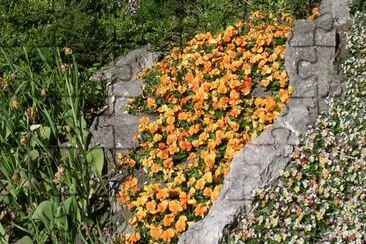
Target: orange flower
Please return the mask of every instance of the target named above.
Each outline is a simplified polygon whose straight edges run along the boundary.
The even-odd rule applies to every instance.
[[[188,194],[185,192],[181,192],[179,196],[181,204],[184,205],[190,200],[190,194]]]
[[[252,78],[248,77],[246,77],[243,83],[242,90],[241,90],[244,96],[249,94],[251,89],[252,82]]]
[[[268,87],[271,81],[268,79],[264,79],[261,81],[261,85],[264,87]]]
[[[162,202],[158,204],[157,208],[158,212],[162,213],[163,212],[167,209],[168,205],[168,201],[166,200],[162,201]]]
[[[274,110],[276,106],[276,102],[272,97],[268,97],[267,99],[266,97],[265,108],[268,111],[272,111]]]
[[[208,169],[212,169],[215,163],[216,155],[216,153],[215,152],[211,150],[212,151],[210,151],[205,155],[204,160],[205,163],[208,168]]]
[[[212,183],[212,173],[210,172],[206,172],[203,176],[202,178],[208,183]]]
[[[165,215],[163,219],[163,223],[164,227],[168,227],[169,226],[175,221],[174,219],[174,215],[168,214],[170,215]]]
[[[153,138],[154,143],[155,142],[159,142],[162,138],[163,137],[159,134],[155,134]]]
[[[169,204],[169,210],[173,213],[177,213],[183,211],[183,209],[180,202],[176,200],[172,200],[174,201],[170,201]]]
[[[289,98],[289,94],[287,90],[283,89],[280,89],[279,94],[279,95],[281,102],[285,103],[287,102]]]
[[[219,196],[220,192],[223,187],[223,185],[222,184],[215,186],[215,187],[211,195],[211,200],[212,202],[216,201]]]
[[[130,201],[130,196],[127,194],[121,191],[119,193],[119,199],[123,204],[123,202],[127,202]]]
[[[166,145],[170,145],[176,142],[177,140],[177,136],[175,134],[172,134],[168,135],[166,143],[168,144]]]
[[[148,125],[150,120],[149,117],[141,117],[140,121],[139,122],[139,130],[144,130],[146,129]]]
[[[150,229],[150,236],[155,240],[159,240],[161,237],[163,233],[163,229],[161,227],[157,226],[151,226]]]
[[[226,42],[230,42],[231,39],[234,33],[234,28],[231,26],[230,26],[224,31],[224,35],[222,39]]]
[[[168,117],[167,117],[166,121],[168,125],[170,125],[174,124],[175,120],[175,117],[171,116],[170,116]]]
[[[187,217],[183,215],[182,216],[181,215],[175,225],[175,230],[176,228],[177,232],[184,232],[186,228],[186,225]]]
[[[192,81],[194,78],[194,76],[192,72],[188,72],[185,76],[185,81],[189,82],[193,82]]]
[[[163,200],[169,197],[169,190],[166,188],[162,188],[164,189],[159,189],[157,193],[156,194],[156,198],[160,200]]]
[[[162,84],[168,84],[170,80],[169,76],[167,75],[162,75],[164,76],[160,76],[160,80]]]
[[[139,233],[134,233],[130,234],[126,234],[126,238],[129,243],[137,243],[141,238],[141,237]]]
[[[180,147],[185,150],[189,152],[190,150],[191,152],[192,147],[191,143],[188,141],[180,141],[179,144]]]
[[[157,106],[155,100],[156,99],[151,98],[147,98],[147,106],[151,109],[155,109]]]
[[[164,162],[164,166],[169,169],[173,167],[173,160],[170,158],[166,159]]]
[[[181,185],[185,180],[186,182],[186,179],[182,173],[178,173],[178,174],[174,179],[174,185],[177,186]]]
[[[208,98],[208,94],[204,91],[203,87],[199,87],[196,92],[195,97],[196,100],[204,100]]]
[[[180,150],[176,143],[174,142],[173,144],[169,146],[168,150],[171,156],[172,155],[173,155],[179,152]]]
[[[212,192],[213,192],[211,188],[207,187],[206,187],[203,192],[203,195],[207,197],[211,196]]]
[[[139,208],[135,215],[139,221],[141,221],[145,219],[147,215],[147,212],[144,210],[140,208]]]
[[[149,131],[150,133],[154,133],[158,131],[158,127],[159,128],[157,123],[155,122],[153,122],[149,124]]]
[[[208,209],[207,206],[202,206],[202,204],[198,204],[195,209],[195,216],[204,217],[204,216]]]
[[[202,178],[198,180],[197,181],[195,185],[195,188],[201,190],[203,190],[205,186],[206,182],[205,179]]]
[[[219,85],[217,89],[217,92],[221,94],[225,94],[228,90],[226,87],[224,82],[222,80],[221,82],[220,80]]]
[[[147,202],[145,206],[146,206],[147,211],[153,214],[156,213],[156,203],[153,199],[152,201]]]
[[[150,169],[152,173],[156,173],[162,170],[161,166],[157,164],[153,163],[150,168]]]
[[[170,242],[173,237],[174,239],[175,234],[174,230],[172,228],[168,228],[170,229],[165,230],[162,235],[161,237],[163,241]]]

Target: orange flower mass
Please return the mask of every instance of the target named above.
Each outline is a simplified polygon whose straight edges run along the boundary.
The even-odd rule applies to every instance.
[[[187,229],[188,224],[199,220],[206,215],[211,205],[219,197],[225,175],[229,173],[231,161],[240,148],[263,131],[278,117],[288,101],[292,92],[284,65],[286,38],[291,30],[292,20],[288,15],[278,16],[255,11],[248,21],[229,26],[224,32],[213,35],[209,33],[196,35],[184,49],[175,48],[164,60],[145,72],[146,81],[143,88],[148,96],[134,99],[128,107],[131,111],[154,113],[159,117],[154,121],[144,116],[140,121],[136,138],[141,142],[141,147],[131,152],[130,160],[126,159],[123,164],[137,169],[143,167],[148,178],[143,188],[136,179],[129,178],[122,186],[119,197],[133,213],[130,223],[135,229],[136,235],[124,235],[127,242],[169,242],[176,241],[181,233]],[[250,91],[260,85],[272,96],[264,97],[255,97]]]

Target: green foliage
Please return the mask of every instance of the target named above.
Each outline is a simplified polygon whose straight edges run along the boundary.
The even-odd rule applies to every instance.
[[[243,18],[246,13],[246,4],[238,0],[231,1],[227,0],[202,0],[198,1],[192,0],[169,0],[165,1],[151,0],[142,0],[136,14],[119,16],[121,15],[111,16],[103,22],[104,26],[108,26],[109,35],[116,35],[117,42],[121,44],[121,48],[125,51],[137,46],[149,43],[160,51],[166,51],[173,46],[179,46],[184,44],[197,33],[206,32],[216,32],[222,30],[229,24],[236,22],[239,18]]]
[[[2,50],[4,59],[9,61],[5,65],[11,73],[6,74],[1,86],[0,127],[0,212],[2,213],[0,231],[0,240],[18,241],[21,237],[24,243],[29,243],[29,238],[37,243],[54,242],[74,243],[77,237],[82,239],[86,242],[95,241],[101,238],[100,228],[104,226],[100,221],[101,215],[93,212],[92,203],[94,197],[93,193],[95,189],[94,180],[101,176],[101,171],[104,165],[103,150],[99,148],[87,149],[88,135],[87,125],[83,115],[84,103],[85,83],[82,83],[74,57],[69,56],[63,61],[58,53],[55,66],[44,63],[42,72],[35,74],[29,64],[23,63],[19,65],[14,64],[9,56]],[[66,146],[64,142],[68,142],[70,146]]]
[[[310,15],[312,9],[320,4],[320,0],[251,0],[253,1],[249,1],[249,5],[252,10],[264,10],[278,12],[286,12],[290,13],[297,19],[303,19]]]
[[[364,12],[362,11],[366,11],[366,1],[362,0],[352,0],[351,7],[351,12],[354,13],[357,11]]]
[[[116,44],[113,39],[113,36],[106,36],[106,29],[98,23],[107,14],[112,14],[116,12],[116,7],[113,1],[86,0],[78,1],[70,0],[48,1],[44,0],[40,1],[33,1],[23,0],[17,1],[5,0],[0,3],[0,22],[4,24],[0,28],[1,35],[0,40],[0,46],[11,50],[20,56],[23,55],[19,47],[26,46],[32,59],[32,63],[41,64],[37,62],[37,55],[34,55],[35,50],[34,46],[44,48],[44,53],[50,50],[55,53],[55,48],[71,47],[78,55],[77,61],[83,66],[88,66],[93,63],[105,61],[110,55],[114,55],[112,51]]]

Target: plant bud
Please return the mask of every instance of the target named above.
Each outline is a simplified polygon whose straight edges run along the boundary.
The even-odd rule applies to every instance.
[[[37,115],[37,111],[36,107],[33,106],[27,109],[27,115],[31,120],[35,120],[35,119]]]
[[[20,139],[19,143],[22,145],[25,145],[27,141],[26,137],[24,136],[23,135]]]
[[[12,72],[9,76],[9,80],[14,81],[12,80],[16,80],[16,75],[13,73]]]
[[[18,101],[15,97],[12,101],[11,105],[13,109],[17,109],[15,110],[19,109],[20,105],[19,101]]]
[[[65,64],[61,65],[60,69],[61,67],[61,72],[66,72],[68,68],[68,65],[66,64]]]
[[[64,47],[64,52],[66,56],[72,55],[72,49],[67,47],[65,49]]]
[[[44,97],[47,95],[46,92],[46,88],[44,87],[42,87],[40,94],[43,98]]]

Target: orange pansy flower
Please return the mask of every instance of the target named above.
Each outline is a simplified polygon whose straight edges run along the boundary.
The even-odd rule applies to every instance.
[[[194,76],[192,72],[189,72],[185,75],[185,79],[187,82],[191,82],[194,78]]]
[[[163,201],[157,205],[157,208],[158,212],[162,213],[163,212],[167,209],[168,205],[168,201],[166,200]]]
[[[172,242],[170,241],[174,238],[175,234],[174,230],[172,228],[168,228],[170,229],[165,230],[162,235],[161,237],[163,241],[170,242]]]
[[[154,226],[150,227],[150,236],[155,240],[159,240],[161,237],[163,233],[163,229],[161,227],[157,226]]]
[[[195,209],[195,216],[204,217],[204,216],[208,209],[207,206],[203,206],[200,204],[198,204]]]
[[[153,199],[152,201],[147,202],[145,206],[146,206],[147,211],[153,214],[156,213],[156,203]]]
[[[176,231],[182,233],[180,232],[184,232],[186,228],[186,225],[187,217],[183,215],[182,216],[181,215],[175,225],[175,227]]]
[[[168,227],[169,226],[175,221],[174,219],[174,215],[168,214],[170,215],[165,215],[163,219],[163,223],[164,227]]]
[[[133,233],[132,234],[128,234],[127,233],[126,238],[129,243],[137,243],[141,238],[140,234],[138,233]]]
[[[183,209],[180,202],[176,200],[172,200],[174,201],[170,201],[169,204],[169,210],[173,213],[177,213],[183,211]]]
[[[195,188],[201,190],[203,190],[205,186],[206,182],[205,179],[202,178],[198,180],[197,181],[195,185]]]

